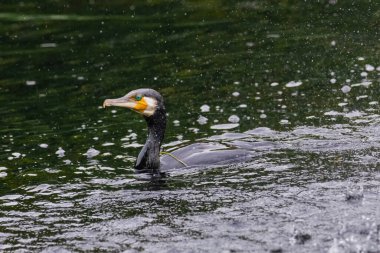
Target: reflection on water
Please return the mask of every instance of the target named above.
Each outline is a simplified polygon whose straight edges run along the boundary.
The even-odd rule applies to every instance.
[[[0,5],[0,63],[2,71],[0,82],[1,123],[0,138],[0,250],[5,251],[69,251],[222,252],[380,252],[380,177],[378,164],[379,152],[379,90],[380,62],[378,58],[378,37],[379,3],[351,3],[344,1],[321,1],[317,3],[251,1],[222,2],[113,1],[109,3],[78,1],[54,1],[49,7],[36,1],[23,2],[3,1]],[[145,123],[138,115],[121,109],[103,110],[100,105],[104,98],[121,96],[138,87],[152,87],[164,94],[169,120],[164,148],[169,151],[198,142],[216,143],[249,151],[252,156],[248,161],[225,166],[193,167],[168,172],[167,178],[151,181],[142,175],[134,175],[133,164],[146,135]]]

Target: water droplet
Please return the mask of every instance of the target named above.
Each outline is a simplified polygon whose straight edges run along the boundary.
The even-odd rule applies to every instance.
[[[229,122],[233,123],[237,123],[241,120],[240,119],[237,115],[231,115],[228,119]]]
[[[26,83],[26,85],[31,86],[32,86],[36,85],[36,81],[31,80],[27,80]]]
[[[178,120],[174,120],[173,122],[174,126],[179,126],[180,125],[180,121]]]
[[[82,154],[88,157],[86,158],[91,158],[96,156],[100,154],[100,151],[97,150],[93,148],[89,148],[86,153]]]
[[[253,47],[254,45],[254,43],[252,42],[247,42],[246,45],[248,47]]]
[[[57,151],[54,153],[58,155],[58,157],[64,157],[65,155],[65,150],[63,150],[60,146]]]
[[[294,82],[296,81],[292,81],[288,82],[285,86],[289,88],[301,86],[299,85],[302,85],[302,82],[300,81]]]
[[[13,152],[12,155],[14,158],[20,158],[21,157],[21,153],[17,152]]]
[[[369,64],[366,64],[365,66],[365,70],[369,72],[376,70],[375,69],[375,67]]]
[[[198,119],[197,118],[197,122],[201,125],[207,124],[208,119],[205,117],[201,115],[200,115]]]
[[[107,143],[103,143],[102,146],[112,146],[116,144],[109,142],[105,142]]]
[[[342,87],[341,90],[343,93],[346,93],[350,92],[351,88],[350,86],[346,85]]]
[[[200,108],[202,113],[203,112],[209,112],[210,110],[210,105],[209,107],[206,103],[204,106],[203,104]]]
[[[40,47],[43,48],[52,48],[57,47],[57,44],[55,43],[44,43],[40,44]]]

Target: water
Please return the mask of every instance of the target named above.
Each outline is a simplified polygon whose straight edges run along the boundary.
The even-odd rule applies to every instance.
[[[3,1],[0,5],[0,60],[1,68],[0,91],[0,147],[0,250],[7,252],[70,252],[74,251],[139,252],[380,252],[380,231],[379,114],[379,6],[377,2],[322,1],[318,3],[250,1],[171,2],[167,1],[115,1],[111,3],[54,1],[48,5],[35,1],[21,2]],[[106,110],[100,107],[104,99],[122,96],[131,90],[142,87],[155,88],[163,94],[169,115],[164,149],[170,150],[197,142],[214,142],[247,149],[255,153],[250,161],[229,166],[196,167],[172,172],[167,179],[152,182],[134,174],[133,163],[146,137],[145,124],[139,115],[119,108]]]

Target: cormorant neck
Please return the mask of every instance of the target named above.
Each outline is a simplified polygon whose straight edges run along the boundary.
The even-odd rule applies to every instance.
[[[148,129],[148,136],[145,144],[139,154],[135,165],[135,169],[139,171],[149,172],[153,174],[158,174],[160,170],[160,148],[164,137],[166,126],[166,113],[164,107],[158,107],[153,115],[149,117],[144,117],[147,123]]]

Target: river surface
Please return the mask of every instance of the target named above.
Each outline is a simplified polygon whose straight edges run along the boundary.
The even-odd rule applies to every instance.
[[[380,252],[380,1],[308,1],[169,1],[159,0],[137,1],[10,1],[0,2],[0,194],[0,251],[5,252],[327,252]],[[169,119],[164,148],[169,151],[194,143],[217,143],[247,150],[254,154],[245,162],[219,166],[200,166],[171,171],[165,179],[152,181],[134,174],[133,164],[146,136],[146,125],[140,115],[122,108],[101,108],[103,99],[123,96],[129,91],[142,87],[154,88],[164,96]]]

